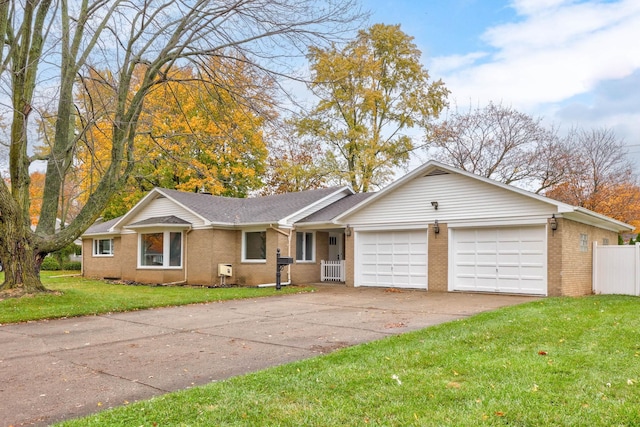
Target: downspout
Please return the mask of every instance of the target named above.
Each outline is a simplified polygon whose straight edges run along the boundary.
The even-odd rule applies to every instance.
[[[185,251],[184,249],[185,255],[186,255],[186,254],[188,250],[188,235],[192,230],[192,228],[190,228],[186,231],[185,235],[184,244]],[[184,283],[187,283],[188,273],[187,275],[188,265],[188,261],[187,257],[185,256],[184,263]]]

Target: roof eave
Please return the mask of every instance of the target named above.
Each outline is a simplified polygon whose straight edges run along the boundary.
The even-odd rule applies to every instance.
[[[188,230],[192,228],[192,224],[178,224],[156,223],[151,224],[137,225],[130,225],[122,227],[125,229],[132,230],[155,229],[161,228],[164,229],[171,229]]]
[[[615,232],[620,233],[627,231],[632,231],[636,228],[631,225],[592,211],[581,207],[574,207],[573,211],[565,215],[570,220],[573,215],[571,214],[576,214],[578,220],[605,228]]]
[[[321,198],[299,210],[285,217],[278,221],[279,224],[286,225],[293,225],[291,222],[291,218],[295,218],[301,214],[304,211],[314,207],[318,205],[328,199],[339,193],[345,192],[349,193],[344,197],[346,197],[350,194],[355,194],[355,192],[350,186],[344,186],[339,188],[335,191]],[[314,213],[316,211],[308,212],[308,216]]]

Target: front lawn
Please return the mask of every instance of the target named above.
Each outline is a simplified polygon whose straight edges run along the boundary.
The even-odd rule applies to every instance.
[[[54,272],[41,272],[42,281],[47,288],[59,292],[49,294],[23,297],[18,299],[10,298],[0,301],[0,324],[34,320],[68,317],[135,310],[166,306],[173,306],[234,299],[269,296],[279,293],[293,293],[310,290],[310,288],[284,286],[279,292],[272,288],[253,288],[243,287],[221,288],[202,288],[174,286],[140,286],[113,284],[104,281],[88,279],[56,271]]]
[[[290,364],[110,410],[85,419],[66,422],[63,426],[326,426],[474,426],[497,425],[524,426],[640,426],[640,299],[634,297],[596,296],[580,298],[550,298],[496,311],[355,347],[343,349],[331,354]]]

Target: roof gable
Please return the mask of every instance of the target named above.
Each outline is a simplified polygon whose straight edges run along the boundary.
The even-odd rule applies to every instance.
[[[438,220],[455,221],[472,220],[480,218],[491,219],[502,218],[543,217],[552,214],[559,214],[581,222],[587,222],[618,231],[629,229],[629,225],[585,209],[576,207],[515,187],[486,178],[434,161],[429,161],[364,201],[336,217],[336,221],[343,223],[373,223],[377,220],[404,222],[433,221]],[[430,202],[438,202],[438,210],[433,206]]]
[[[195,212],[204,218],[211,224],[238,226],[255,224],[278,223],[284,225],[290,225],[298,218],[306,216],[341,198],[353,193],[348,187],[332,187],[298,192],[247,198],[234,198],[181,192],[176,190],[160,189],[162,193]]]

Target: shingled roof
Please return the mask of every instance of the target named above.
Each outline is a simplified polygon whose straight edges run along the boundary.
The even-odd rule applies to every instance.
[[[189,222],[175,216],[171,215],[171,216],[158,217],[154,217],[143,220],[129,225],[128,227],[132,228],[137,227],[146,227],[160,225],[174,225],[181,226],[190,225]]]
[[[205,194],[181,192],[176,190],[158,189],[159,192],[176,201],[200,216],[213,223],[233,225],[243,224],[277,222],[294,214],[345,188],[343,187],[333,187],[320,189],[258,197],[238,198],[215,196]]]
[[[299,223],[313,224],[314,223],[325,223],[331,221],[340,214],[351,208],[357,204],[376,193],[356,193],[339,200],[332,204],[306,217],[298,222]]]
[[[349,198],[354,193],[347,187],[333,187],[327,188],[259,197],[241,198],[224,197],[159,188],[154,189],[147,202],[163,195],[210,223],[225,226],[238,226],[254,224],[275,223],[286,221],[297,220],[297,216],[304,216],[317,210],[324,210],[328,200],[339,204],[341,198]],[[147,198],[145,198],[126,215],[106,222],[98,222],[91,226],[84,234],[89,235],[107,234],[116,232],[120,225],[126,225],[126,216],[131,216],[133,210],[142,208]],[[146,219],[127,226],[131,227],[164,224],[175,224],[170,217],[158,217]],[[185,224],[183,220],[173,217],[178,220]],[[335,201],[331,200],[335,194]]]

